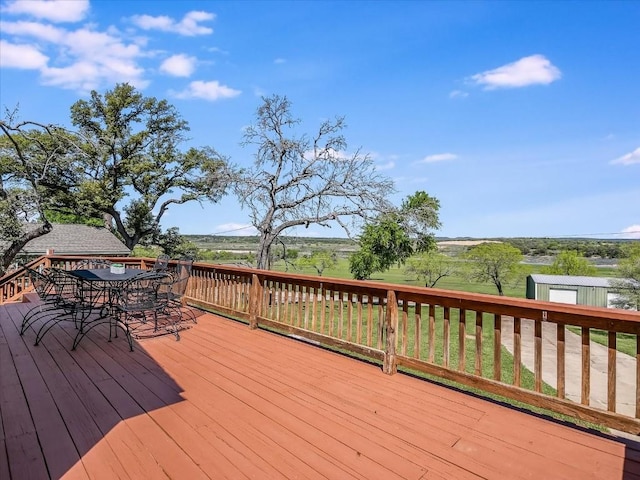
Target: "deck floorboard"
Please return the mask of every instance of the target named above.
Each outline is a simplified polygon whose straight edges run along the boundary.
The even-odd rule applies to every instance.
[[[640,479],[640,443],[567,425],[407,375],[384,376],[380,367],[264,330],[250,330],[247,325],[211,314],[201,314],[196,325],[182,332],[180,342],[170,335],[137,341],[131,353],[122,334],[109,343],[106,324],[91,331],[74,351],[69,350],[77,331],[71,321],[54,326],[37,347],[34,328],[19,336],[21,317],[33,304],[0,305],[0,478],[10,480],[60,478],[242,479],[289,478],[312,479],[537,479]]]

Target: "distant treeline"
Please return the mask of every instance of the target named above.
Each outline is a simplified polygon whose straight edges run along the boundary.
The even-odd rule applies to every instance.
[[[639,240],[613,239],[566,238],[544,238],[496,238],[486,239],[508,243],[519,249],[525,256],[553,256],[564,250],[575,250],[581,255],[588,258],[596,257],[601,258],[612,259],[621,258],[621,249],[625,243]],[[326,248],[352,250],[357,248],[357,242],[346,238],[320,237],[298,237],[288,236],[282,238],[282,242],[288,246],[305,250],[321,250]],[[229,249],[242,246],[244,248],[258,246],[258,236],[187,235],[182,235],[202,248]],[[478,238],[466,237],[451,238],[437,237],[435,241],[460,240],[478,240]]]
[[[500,240],[510,244],[519,249],[524,255],[531,256],[549,256],[558,254],[560,251],[575,250],[581,255],[588,258],[593,257],[616,259],[622,256],[621,248],[628,242],[633,240],[590,239],[585,239],[577,238],[573,239],[551,238],[505,238]]]

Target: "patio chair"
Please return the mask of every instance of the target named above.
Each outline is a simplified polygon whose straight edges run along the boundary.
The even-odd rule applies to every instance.
[[[153,271],[166,271],[168,268],[170,258],[169,255],[165,254],[160,254],[162,255],[158,255],[152,268]]]
[[[77,325],[77,295],[78,285],[76,280],[70,276],[63,270],[55,268],[39,271],[29,269],[29,274],[42,303],[29,310],[23,319],[20,334],[23,335],[27,329],[38,321],[42,321],[36,335],[35,345],[39,344],[42,339],[53,326],[62,321],[73,321]]]
[[[87,269],[91,269],[110,268],[112,264],[112,262],[108,260],[104,259],[96,258],[92,258],[88,259],[84,259],[74,265],[73,270]]]
[[[190,276],[192,271],[193,259],[192,257],[181,257],[176,264],[176,269],[174,273],[174,280],[167,288],[166,292],[168,299],[168,307],[177,313],[181,321],[183,313],[183,301]],[[190,310],[186,311],[194,323],[198,323],[195,314]]]
[[[172,333],[176,336],[176,340],[180,339],[175,315],[171,315],[168,305],[169,301],[168,296],[162,293],[173,281],[173,277],[168,272],[150,272],[143,273],[124,283],[122,287],[116,291],[113,305],[115,323],[112,323],[110,330],[110,341],[111,339],[111,328],[115,329],[120,328],[124,331],[131,351],[133,351],[133,340],[140,328],[146,324],[153,324],[152,334],[167,333]],[[165,320],[170,326],[160,332],[159,328],[161,320]]]
[[[59,308],[57,304],[58,297],[55,294],[53,281],[52,281],[50,269],[46,268],[40,271],[30,268],[26,268],[30,281],[41,302],[33,307],[24,315],[19,335],[23,335],[28,328],[43,315],[48,312],[56,310]]]

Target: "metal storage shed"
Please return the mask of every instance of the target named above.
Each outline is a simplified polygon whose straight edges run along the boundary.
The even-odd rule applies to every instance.
[[[529,299],[601,307],[611,307],[611,301],[616,297],[611,284],[611,278],[603,277],[576,276],[533,274],[527,277],[526,296]]]

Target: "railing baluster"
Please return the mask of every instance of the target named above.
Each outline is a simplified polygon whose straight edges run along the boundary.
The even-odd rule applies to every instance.
[[[337,334],[338,338],[343,339],[344,323],[344,294],[342,291],[338,291],[338,332]]]
[[[362,343],[363,312],[363,307],[362,303],[363,299],[362,295],[356,294],[355,296],[357,304],[357,330],[356,332],[357,338],[356,342],[359,344]]]
[[[458,370],[463,372],[466,368],[466,309],[459,309],[459,326],[458,337],[459,349]]]
[[[514,344],[513,346],[514,350],[514,354],[513,367],[514,373],[513,384],[518,387],[521,386],[521,318],[515,317],[513,321],[514,327]]]
[[[401,354],[406,357],[407,354],[408,330],[408,303],[406,300],[402,300],[402,322],[401,345]]]
[[[384,336],[384,326],[386,321],[382,298],[378,298],[378,323],[377,344],[377,348],[382,350],[382,344]],[[639,355],[639,363],[640,361],[640,353]]]
[[[331,290],[329,293],[329,305],[330,309],[329,330],[329,335],[334,335],[335,329],[334,331],[335,325],[335,291]]]
[[[421,354],[422,334],[422,303],[416,303],[415,308],[415,320],[414,343],[414,357],[419,359]]]
[[[565,351],[565,331],[566,327],[562,324],[557,324],[557,342],[556,340],[557,347],[557,394],[558,398],[564,399],[566,394],[565,391]]]
[[[590,398],[590,330],[586,327],[582,327],[582,333],[581,337],[582,341],[582,362],[581,391],[581,403],[584,405],[589,405],[590,401],[589,396]]]
[[[443,366],[448,368],[450,359],[450,308],[448,307],[444,307],[443,318]]]
[[[483,330],[483,312],[479,311],[476,311],[475,341],[475,375],[482,376],[482,352]]]
[[[541,392],[542,388],[542,324],[541,320],[536,319],[534,322],[534,378],[535,388],[534,386],[536,392]]]
[[[428,316],[429,320],[428,321],[428,361],[434,364],[435,360],[435,346],[436,342],[435,321],[435,309],[436,307],[434,303],[429,304]]]
[[[373,332],[373,309],[372,298],[369,294],[367,297],[367,346],[372,346],[373,338],[372,340]]]
[[[494,352],[494,359],[493,357],[494,369],[493,376],[494,380],[501,381],[502,364],[501,363],[502,352],[501,329],[501,324],[502,316],[498,314],[494,314],[494,346],[493,344]]]
[[[616,368],[617,364],[616,357],[616,346],[617,340],[615,331],[608,331],[608,382],[607,407],[609,411],[616,412]]]
[[[311,316],[312,330],[316,331],[317,319],[317,303],[318,296],[320,289],[316,287],[317,288],[310,288],[308,294],[312,296],[311,301],[311,310],[312,308]],[[320,331],[322,334],[322,327]]]

